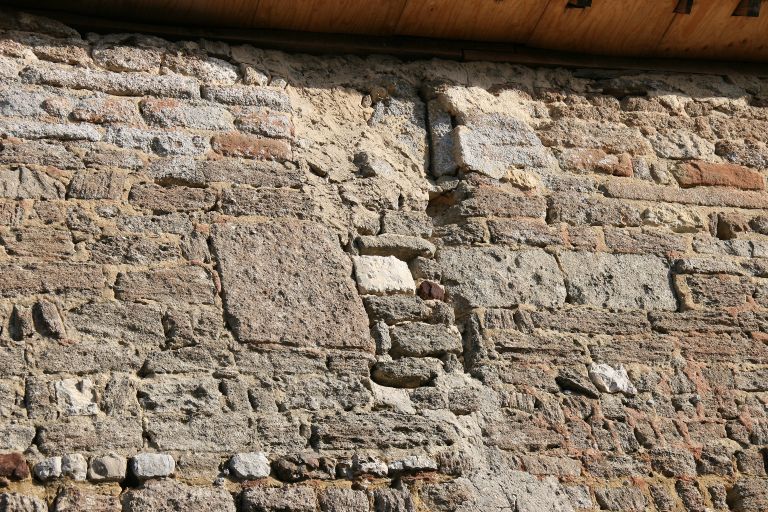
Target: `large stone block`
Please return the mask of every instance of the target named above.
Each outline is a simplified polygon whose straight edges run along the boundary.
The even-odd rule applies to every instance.
[[[214,226],[212,233],[212,245],[220,266],[226,314],[236,336],[241,342],[264,343],[277,343],[296,346],[354,348],[372,351],[374,345],[367,328],[368,320],[361,300],[355,290],[351,275],[351,263],[332,234],[324,227],[314,224],[296,221],[278,221],[267,224],[244,225],[224,224]]]
[[[611,255],[600,253],[564,252],[558,256],[566,277],[569,301],[578,304],[586,304],[604,308],[627,309],[672,310],[677,309],[677,302],[671,287],[669,267],[665,260],[654,256],[636,255]]]
[[[233,497],[223,487],[197,486],[192,486],[170,480],[150,480],[140,487],[126,492],[122,499],[124,512],[194,512],[205,510],[228,512],[235,512],[236,508]]]
[[[514,251],[497,248],[475,247],[477,248],[449,247],[439,252],[437,258],[443,270],[443,280],[449,296],[462,307],[509,307],[519,304],[528,304],[551,307],[563,305],[566,295],[566,290],[561,273],[554,257],[540,249],[520,251]]]

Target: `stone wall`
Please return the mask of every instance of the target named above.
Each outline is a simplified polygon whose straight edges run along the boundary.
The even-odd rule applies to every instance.
[[[6,12],[0,19],[0,493],[0,511],[318,511],[329,512],[655,510],[768,510],[768,210],[764,171],[768,166],[768,81],[755,76],[720,76],[531,68],[483,63],[403,62],[388,58],[309,57],[211,41],[168,41],[141,34],[83,35],[57,22]]]

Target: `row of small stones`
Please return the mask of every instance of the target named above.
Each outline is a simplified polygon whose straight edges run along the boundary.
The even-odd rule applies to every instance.
[[[126,477],[128,470],[135,479],[139,481],[173,476],[176,469],[175,459],[170,454],[156,453],[141,453],[129,458],[114,454],[91,458],[89,466],[84,456],[80,454],[72,454],[47,458],[34,465],[33,472],[38,481],[46,482],[65,477],[78,481],[90,480],[98,482],[123,481]],[[311,471],[325,472],[326,478],[354,478],[366,475],[373,477],[395,477],[403,474],[438,470],[438,463],[431,458],[424,456],[411,456],[387,463],[375,457],[354,455],[348,462],[336,464],[334,460],[323,457],[301,456],[288,458],[290,463],[306,467]],[[240,480],[255,480],[269,477],[272,471],[272,466],[266,454],[262,452],[237,453],[230,458],[223,472]]]

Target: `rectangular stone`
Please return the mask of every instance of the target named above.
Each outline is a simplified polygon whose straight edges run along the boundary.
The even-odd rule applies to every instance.
[[[95,420],[80,418],[67,422],[61,421],[41,427],[38,434],[38,445],[42,453],[48,455],[77,452],[86,453],[102,454],[114,451],[118,453],[135,453],[142,449],[143,443],[141,419],[137,417],[124,417],[117,419],[108,418]]]
[[[606,181],[601,188],[608,197],[626,199],[697,205],[702,206],[726,206],[750,209],[763,209],[768,208],[768,200],[765,193],[753,191],[746,191],[715,187],[684,189],[680,189],[668,186],[652,184],[637,180],[622,178],[614,178]]]
[[[102,199],[117,200],[122,196],[123,188],[127,175],[123,172],[115,170],[104,170],[88,169],[90,170],[79,171],[74,175],[69,185],[67,197],[77,199]]]
[[[288,161],[292,159],[292,153],[291,144],[285,140],[281,139],[275,139],[252,135],[243,134],[238,132],[231,132],[217,135],[211,139],[211,146],[214,151],[222,155],[231,157],[266,160]]]
[[[5,136],[16,137],[24,139],[49,139],[67,141],[76,141],[80,140],[91,141],[99,141],[102,137],[101,132],[91,125],[79,124],[48,123],[32,120],[10,119],[0,119],[0,136]]]
[[[739,165],[727,163],[716,163],[701,161],[692,161],[684,164],[678,169],[677,178],[681,187],[710,186],[733,187],[745,190],[763,190],[765,186],[764,179],[760,172]]]
[[[70,231],[65,229],[58,229],[47,226],[43,227],[15,229],[6,232],[0,229],[0,245],[4,246],[7,253],[12,256],[28,258],[34,257],[39,260],[51,260],[67,258],[75,253],[75,248]]]
[[[488,221],[488,227],[492,243],[499,244],[520,244],[541,247],[545,247],[551,245],[564,245],[563,237],[564,231],[558,226],[552,226],[548,225],[542,220],[518,219],[494,219]]]
[[[574,308],[536,311],[531,314],[535,326],[544,329],[571,332],[578,332],[592,334],[634,334],[650,332],[651,326],[645,315],[639,315],[635,313],[605,311],[600,309]]]
[[[280,90],[272,88],[248,86],[231,86],[225,87],[211,86],[207,86],[203,88],[202,94],[203,98],[225,104],[231,105],[252,106],[265,107],[276,111],[289,112],[291,111],[290,99],[286,93]]]
[[[213,279],[206,270],[198,266],[190,265],[189,266],[142,271],[122,272],[118,275],[115,284],[115,296],[119,299],[127,301],[136,301],[151,300],[166,303],[180,302],[202,304],[213,304],[215,295]]]
[[[33,170],[23,167],[16,169],[6,169],[0,170],[0,197],[12,199],[63,199],[65,188],[63,184],[46,173],[41,171]]]
[[[176,156],[180,155],[195,156],[205,153],[209,148],[209,142],[207,137],[193,134],[183,131],[144,130],[139,128],[119,127],[108,127],[103,141],[123,148],[140,150],[145,153],[154,153],[160,156]]]
[[[183,186],[174,186],[164,187],[150,183],[148,184],[137,184],[132,187],[129,196],[129,202],[135,207],[150,210],[154,213],[190,212],[199,211],[206,211],[212,209],[216,200],[216,194],[209,189]]]
[[[443,271],[443,280],[448,294],[454,302],[462,307],[509,307],[521,304],[529,304],[550,307],[560,306],[565,302],[566,290],[562,275],[554,257],[540,249],[514,251],[491,247],[447,247],[438,253],[437,259]]]
[[[607,226],[604,231],[605,243],[610,252],[633,254],[656,254],[683,253],[687,252],[691,242],[689,236],[650,228],[640,230],[622,229]]]
[[[233,187],[222,192],[221,207],[223,213],[236,216],[247,215],[255,215],[275,218],[282,217],[290,217],[305,220],[309,220],[314,217],[315,207],[314,202],[311,197],[301,190],[289,188],[263,188]]]
[[[599,253],[575,252],[561,252],[558,257],[566,276],[569,302],[576,304],[587,304],[603,308],[624,309],[677,310],[677,302],[670,283],[670,269],[665,260],[654,256],[636,255],[614,255]]]
[[[313,436],[319,450],[410,449],[426,446],[443,446],[450,445],[457,441],[458,434],[444,422],[424,416],[386,411],[376,411],[372,412],[345,412],[329,416],[319,415],[313,419]]]
[[[351,262],[343,252],[335,235],[320,225],[292,220],[282,220],[269,223],[251,225],[215,224],[212,231],[212,247],[220,266],[225,310],[230,325],[239,341],[253,343],[273,343],[292,346],[354,348],[373,352],[375,347],[368,331],[368,319],[361,300],[354,287]],[[318,273],[316,268],[322,268],[324,272]]]
[[[464,200],[452,209],[459,215],[463,217],[516,217],[545,218],[547,210],[546,197],[523,193],[515,190],[507,190],[500,188],[488,186],[480,186],[472,191],[470,197]]]
[[[67,294],[72,293],[95,294],[105,287],[105,276],[100,266],[89,264],[65,263],[38,263],[21,266],[21,265],[7,263],[0,266],[0,296],[11,297],[44,293],[58,293]]]
[[[222,182],[249,185],[256,187],[292,187],[296,188],[306,181],[302,171],[291,164],[284,164],[273,161],[246,160],[234,158],[221,158],[213,160],[207,160],[197,163],[207,182]]]
[[[158,76],[144,73],[119,73],[82,68],[77,68],[66,66],[60,66],[44,63],[37,63],[22,69],[20,76],[23,82],[71,89],[83,89],[97,91],[118,96],[152,96],[178,98],[196,98],[200,96],[200,90],[198,82],[193,78],[172,74]]]
[[[209,130],[213,131],[234,129],[233,116],[227,109],[219,105],[202,101],[186,102],[177,99],[167,98],[158,99],[152,98],[143,99],[140,105],[141,113],[147,123],[151,126],[162,128],[189,128],[197,130]]]

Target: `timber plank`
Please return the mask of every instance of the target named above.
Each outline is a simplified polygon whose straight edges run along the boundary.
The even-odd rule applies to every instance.
[[[528,42],[528,46],[578,52],[612,55],[640,56],[653,52],[675,16],[685,16],[673,13],[678,0],[594,0],[591,7],[582,9],[566,7],[568,0],[551,0]]]
[[[676,17],[654,54],[672,57],[697,58],[730,59],[749,61],[765,61],[768,57],[768,5],[764,1],[760,17],[731,16],[740,0],[696,0],[690,15]]]
[[[527,41],[548,4],[549,0],[420,0],[408,0],[397,28],[397,34],[469,40],[476,39],[521,43]]]

